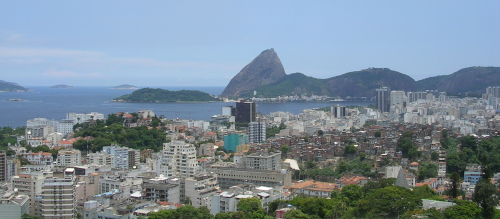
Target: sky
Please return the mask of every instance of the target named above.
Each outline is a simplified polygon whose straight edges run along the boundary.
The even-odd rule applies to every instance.
[[[73,86],[113,86],[124,84],[139,86],[226,86],[238,72],[264,50],[274,48],[288,74],[300,72],[310,76],[323,79],[372,67],[387,68],[400,72],[418,80],[433,76],[451,74],[463,68],[474,66],[500,66],[500,1],[333,1],[201,1],[0,1],[0,80],[18,83],[23,86],[49,86],[57,84],[65,84]]]

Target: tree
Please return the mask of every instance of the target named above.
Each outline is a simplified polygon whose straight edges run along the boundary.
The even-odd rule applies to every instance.
[[[358,150],[357,149],[354,145],[347,145],[345,148],[344,152],[344,156],[351,156],[357,153]]]
[[[359,185],[355,184],[351,184],[343,187],[340,193],[340,195],[347,198],[347,202],[346,204],[351,207],[357,206],[360,199],[361,200],[363,197],[363,190]]]
[[[451,184],[451,186],[449,190],[449,195],[453,198],[457,198],[459,193],[460,177],[460,176],[457,172],[453,172],[450,176]]]
[[[496,189],[494,185],[490,182],[489,178],[483,175],[483,176],[476,185],[474,195],[473,193],[472,200],[482,207],[482,214],[483,218],[492,218],[495,214],[495,208],[498,204],[499,203],[498,199],[495,195]]]
[[[431,153],[431,160],[433,161],[437,161],[439,157],[439,153],[435,151]]]
[[[381,132],[380,131],[376,131],[374,134],[374,137],[379,138],[381,137]]]
[[[308,215],[304,213],[300,210],[290,209],[292,210],[289,210],[284,214],[283,218],[288,219],[311,219],[311,216]]]
[[[478,205],[473,202],[468,201],[456,200],[454,201],[457,205],[444,209],[446,210],[442,213],[444,214],[446,218],[454,218],[469,219],[473,219],[480,218],[481,213],[481,209]]]
[[[240,199],[237,205],[237,209],[242,212],[248,218],[259,218],[266,215],[265,211],[263,210],[261,201],[258,197],[254,197],[250,198]]]
[[[383,188],[374,190],[372,190],[366,197],[359,201],[359,204],[357,208],[359,216],[364,216],[368,218],[381,217],[379,216],[392,217],[397,217],[401,215],[407,211],[416,209],[422,205],[422,200],[417,198],[411,190],[402,187],[396,186],[391,186]]]

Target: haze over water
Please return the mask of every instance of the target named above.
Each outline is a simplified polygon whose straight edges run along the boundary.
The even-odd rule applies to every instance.
[[[0,127],[8,126],[13,127],[18,127],[25,126],[27,120],[39,117],[58,120],[65,119],[67,113],[71,112],[82,113],[96,112],[103,113],[106,118],[108,114],[120,112],[136,112],[142,109],[147,109],[151,110],[158,116],[163,116],[167,118],[174,118],[203,120],[210,121],[211,116],[221,114],[221,107],[229,105],[235,106],[235,103],[227,103],[223,102],[211,103],[129,103],[111,102],[112,99],[132,92],[135,90],[130,90],[108,89],[111,87],[76,87],[72,89],[55,89],[47,87],[35,87],[28,87],[36,91],[24,92],[6,92],[0,93]],[[295,114],[299,114],[305,109],[327,107],[335,104],[346,105],[360,105],[365,106],[374,102],[289,102],[285,103],[257,103],[257,111],[266,115],[271,112],[280,111],[289,112]],[[219,95],[223,90],[224,86],[204,86],[194,87],[180,86],[178,87],[159,87],[159,88],[171,90],[198,90],[215,95]],[[10,99],[21,99],[21,101],[6,101]]]

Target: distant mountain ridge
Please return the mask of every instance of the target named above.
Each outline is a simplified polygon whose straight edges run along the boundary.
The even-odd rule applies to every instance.
[[[0,80],[0,92],[5,92],[22,91],[27,91],[30,89],[20,86],[19,84],[11,82],[7,82],[2,80]]]
[[[323,95],[345,97],[373,97],[376,93],[376,89],[381,87],[386,86],[393,90],[415,91],[426,90],[437,90],[455,94],[456,93],[472,92],[477,93],[484,92],[486,87],[491,86],[500,86],[500,67],[471,67],[462,69],[452,74],[432,77],[417,81],[405,74],[386,68],[371,68],[358,71],[350,72],[337,76],[325,79],[319,79],[299,73],[286,74],[280,71],[270,77],[271,74],[262,74],[262,69],[284,69],[274,49],[264,51],[233,78],[224,91],[220,96],[227,97],[243,97],[248,98],[254,96],[254,90],[256,93],[256,97],[274,97],[284,95]],[[274,56],[274,61],[259,61],[264,53],[265,56]],[[265,60],[271,60],[269,57]]]

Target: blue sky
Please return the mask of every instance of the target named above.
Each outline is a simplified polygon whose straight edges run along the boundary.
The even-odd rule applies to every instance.
[[[312,3],[304,1],[79,1],[2,1],[0,9],[0,80],[15,82],[24,86],[64,84],[76,86],[113,86],[126,83],[138,86],[225,86],[247,64],[263,50],[274,48],[281,60],[287,74],[299,72],[318,78],[327,78],[371,67],[384,67],[406,74],[417,80],[432,76],[452,74],[462,68],[473,66],[500,66],[500,1],[316,1]]]

